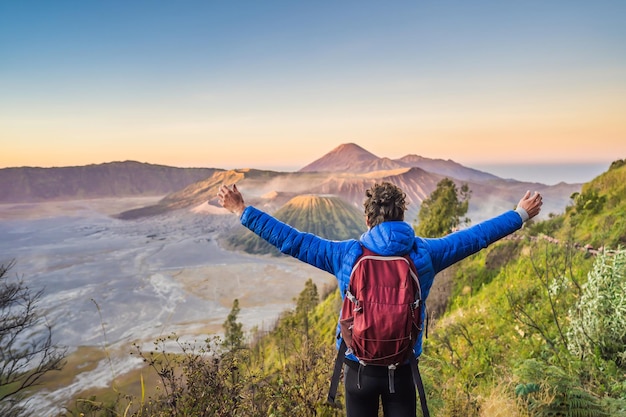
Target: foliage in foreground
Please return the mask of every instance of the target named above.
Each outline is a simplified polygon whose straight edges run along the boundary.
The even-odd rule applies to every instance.
[[[492,279],[476,288],[478,278],[465,275],[476,270],[471,264],[487,265],[492,253],[502,251],[496,246],[471,259],[459,270],[457,295],[454,305],[446,316],[438,322],[426,346],[427,357],[423,362],[426,374],[433,379],[439,416],[483,416],[495,392],[521,415],[538,416],[626,416],[626,368],[616,345],[624,349],[626,317],[621,313],[603,313],[610,326],[602,320],[590,321],[587,316],[611,305],[619,309],[626,293],[615,289],[623,283],[625,251],[592,259],[583,253],[548,243],[530,241],[520,249],[521,254],[490,273]],[[612,281],[612,285],[597,286],[597,281]],[[614,346],[611,355],[602,346]],[[502,245],[517,245],[521,243],[503,242]],[[595,338],[599,330],[603,337]],[[587,277],[583,274],[592,268]],[[585,345],[584,354],[579,349]]]
[[[51,372],[60,370],[63,366],[66,350],[52,342],[52,327],[47,323],[39,305],[39,301],[43,295],[43,291],[34,292],[19,278],[11,278],[8,273],[16,263],[12,261],[5,264],[0,264],[0,415],[7,417],[18,416],[23,410],[20,404],[26,393],[36,386],[42,377]]]
[[[294,416],[342,416],[342,411],[325,404],[329,378],[335,351],[331,340],[323,337],[314,328],[328,327],[325,312],[337,310],[328,306],[337,303],[336,296],[327,297],[320,306],[316,287],[310,279],[298,298],[295,310],[284,314],[269,334],[257,334],[251,343],[245,344],[236,319],[239,308],[237,300],[224,324],[226,339],[210,338],[199,344],[181,341],[175,334],[155,341],[153,349],[146,352],[136,345],[134,353],[142,357],[147,366],[160,377],[158,387],[142,387],[142,392],[153,392],[151,395],[117,397],[107,403],[94,399],[80,400],[64,415],[73,417],[136,416]]]
[[[610,330],[605,324],[588,322],[578,311],[594,311],[592,306],[608,302],[618,310],[625,292],[613,291],[616,285],[623,285],[625,250],[594,258],[556,246],[528,241],[524,243],[504,242],[465,262],[459,270],[458,285],[462,286],[448,314],[433,326],[420,363],[433,416],[626,416],[626,369],[620,352],[609,353],[599,347],[623,335],[626,316],[614,317]],[[336,290],[317,305],[317,288],[309,281],[298,298],[296,308],[283,316],[269,334],[256,333],[250,343],[244,344],[236,322],[237,302],[224,325],[231,339],[209,339],[199,345],[179,341],[175,335],[157,341],[151,352],[136,351],[160,378],[157,389],[145,387],[152,394],[140,397],[119,397],[108,405],[92,401],[82,402],[66,416],[105,416],[344,416],[343,410],[331,408],[324,403],[335,352],[332,340],[340,300]],[[480,280],[465,275],[476,271],[472,264],[489,264],[492,278],[470,292],[462,290]],[[518,256],[506,263],[493,262],[493,255],[510,253],[510,244],[517,248]],[[601,328],[605,341],[591,337]],[[591,334],[580,334],[575,330],[580,324]],[[587,269],[587,278],[579,276]],[[587,346],[581,356],[580,346]]]

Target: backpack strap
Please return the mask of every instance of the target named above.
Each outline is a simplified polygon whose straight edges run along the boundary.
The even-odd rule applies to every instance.
[[[347,346],[342,337],[339,349],[336,357],[327,400],[328,403],[333,406],[337,406],[335,401],[342,368],[343,362],[347,348]]]
[[[388,370],[389,390],[390,394],[394,394],[395,392],[395,376],[396,364],[393,364],[388,366]]]
[[[418,365],[418,361],[416,357],[411,353],[409,360],[413,376],[414,382],[417,388],[419,395],[420,401],[423,417],[430,417],[426,401],[426,396],[425,391],[419,370]]]

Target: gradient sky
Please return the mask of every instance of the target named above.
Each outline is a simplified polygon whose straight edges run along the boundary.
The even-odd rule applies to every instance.
[[[584,163],[601,165],[626,156],[626,1],[531,0],[527,1],[336,1],[216,1],[52,1],[0,1],[0,167],[81,165],[129,159],[166,165],[240,168],[298,169],[343,143],[354,142],[379,156],[397,158],[410,154],[454,160],[468,166]]]

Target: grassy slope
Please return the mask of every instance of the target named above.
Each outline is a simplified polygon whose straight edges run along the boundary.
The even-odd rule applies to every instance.
[[[566,240],[570,235],[574,241],[584,244],[591,244],[594,248],[605,247],[615,248],[619,245],[626,246],[626,166],[614,162],[614,167],[583,186],[578,199],[573,206],[567,210],[564,219],[564,227],[557,231],[556,236]],[[594,204],[594,200],[600,203]]]
[[[540,377],[531,382],[528,372],[523,371],[528,363],[538,363],[546,369],[562,370],[564,380],[598,397],[613,395],[616,381],[625,381],[624,372],[614,368],[614,364],[583,362],[571,357],[566,349],[568,314],[579,295],[594,260],[591,254],[574,246],[571,241],[596,247],[614,248],[626,241],[626,165],[608,171],[583,187],[581,194],[589,196],[597,195],[604,200],[602,206],[594,211],[573,205],[567,212],[544,223],[535,224],[516,234],[517,240],[505,240],[460,263],[458,267],[454,294],[447,314],[433,329],[431,338],[426,341],[424,366],[427,379],[435,393],[435,405],[445,415],[455,415],[455,411],[473,409],[484,413],[492,401],[514,405],[514,387],[521,383],[541,383]],[[544,232],[558,237],[558,242],[545,238]]]

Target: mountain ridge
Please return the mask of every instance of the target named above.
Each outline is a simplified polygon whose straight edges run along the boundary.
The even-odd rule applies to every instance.
[[[387,157],[379,157],[354,143],[348,143],[340,145],[316,160],[302,168],[297,172],[344,172],[348,171],[358,173],[406,168],[421,168],[430,172],[461,179],[480,181],[497,180],[502,179],[486,172],[464,166],[451,160],[433,159],[413,154],[408,154],[398,159],[391,159]]]
[[[165,195],[211,175],[221,169],[213,168],[180,168],[129,160],[77,166],[45,168],[35,167],[0,168],[0,203],[34,203],[38,202],[113,197],[148,196]]]
[[[244,196],[246,204],[254,206],[270,213],[274,213],[293,197],[302,194],[311,194],[329,196],[337,196],[361,212],[366,189],[377,183],[388,181],[398,185],[406,193],[408,205],[405,220],[409,222],[415,221],[422,201],[436,189],[437,183],[447,177],[417,168],[410,168],[401,170],[379,171],[364,174],[311,172],[307,173],[286,173],[254,170],[216,173],[211,177],[190,185],[184,189],[166,196],[155,205],[120,213],[118,217],[124,219],[131,219],[184,209],[194,211],[206,204],[218,208],[217,191],[221,184],[236,184]],[[579,190],[579,186],[567,185],[551,186],[518,182],[512,183],[504,180],[483,182],[464,181],[452,179],[459,187],[463,184],[467,184],[472,192],[468,215],[475,223],[513,208],[525,191],[531,189],[541,192],[544,197],[544,209],[541,216],[547,216],[551,213],[561,213],[570,201],[570,196]]]
[[[118,218],[131,219],[162,214],[181,209],[198,211],[199,206],[206,204],[219,208],[216,197],[219,185],[237,183],[248,203],[270,212],[275,212],[290,199],[299,194],[336,195],[361,211],[365,190],[377,182],[388,181],[396,183],[407,193],[408,208],[406,221],[415,221],[421,203],[435,189],[438,182],[445,177],[451,178],[459,187],[466,182],[472,191],[468,216],[474,221],[479,221],[513,207],[524,192],[529,189],[541,192],[544,196],[544,210],[545,214],[562,212],[570,201],[569,197],[580,189],[580,185],[563,183],[554,186],[503,179],[491,174],[463,166],[451,160],[432,159],[410,154],[396,160],[378,156],[353,143],[346,143],[337,147],[296,172],[286,172],[252,169],[225,170],[217,168],[177,168],[129,161],[79,167],[53,168],[24,168],[0,169],[0,203],[108,197],[166,195],[157,204],[119,213]],[[347,161],[352,168],[346,171],[336,171]]]

